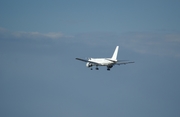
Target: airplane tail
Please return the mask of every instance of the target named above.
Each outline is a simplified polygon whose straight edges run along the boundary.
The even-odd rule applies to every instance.
[[[117,59],[118,52],[119,46],[116,46],[115,50],[111,59],[112,60],[116,61]]]

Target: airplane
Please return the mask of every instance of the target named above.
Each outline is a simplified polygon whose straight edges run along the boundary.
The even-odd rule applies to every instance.
[[[80,60],[81,61],[86,62],[86,67],[91,68],[92,71],[94,69],[91,67],[96,66],[96,70],[99,70],[98,66],[107,66],[107,70],[110,71],[111,68],[115,65],[122,65],[122,64],[126,65],[124,64],[135,63],[130,61],[124,60],[117,60],[118,50],[119,50],[119,46],[116,46],[115,50],[111,58],[88,58],[88,60],[83,59],[79,58],[76,58],[76,60]]]

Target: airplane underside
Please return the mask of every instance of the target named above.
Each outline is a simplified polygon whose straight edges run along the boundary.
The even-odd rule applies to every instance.
[[[107,70],[110,71],[110,69],[114,66],[112,65],[108,66],[107,65]],[[94,65],[90,66],[90,70],[93,70],[93,66]],[[98,67],[97,64],[95,69],[98,70],[100,69]]]

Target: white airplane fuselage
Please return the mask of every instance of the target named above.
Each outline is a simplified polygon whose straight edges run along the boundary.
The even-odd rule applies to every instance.
[[[99,66],[111,66],[115,64],[116,62],[111,61],[110,62],[111,58],[91,58],[90,57],[89,62],[86,63],[92,62],[92,63],[89,63],[93,65],[91,66],[97,66],[97,64],[93,64],[93,63],[94,62],[99,64]],[[86,64],[86,66],[87,66],[87,65]]]

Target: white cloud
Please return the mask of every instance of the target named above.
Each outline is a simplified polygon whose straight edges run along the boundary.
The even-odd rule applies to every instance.
[[[5,28],[0,27],[0,32],[8,31],[5,29]]]
[[[12,32],[3,28],[0,27],[0,32],[1,36],[6,37],[12,37],[19,38],[23,38],[27,39],[25,38],[37,39],[42,38],[40,39],[44,38],[55,39],[59,39],[63,37],[67,37],[68,36],[64,36],[61,32],[53,32],[47,33],[33,32],[22,32],[18,31],[16,32]]]
[[[114,46],[119,45],[120,47],[125,48],[138,53],[143,54],[147,54],[163,56],[173,56],[180,57],[180,34],[176,33],[139,33],[141,32],[127,33],[120,34],[112,33],[104,33],[100,32],[102,33],[86,33],[80,34],[76,36],[77,40],[78,40],[89,45],[97,46],[101,45],[110,46]]]
[[[80,44],[86,44],[92,46],[97,46],[101,45],[108,46],[114,46],[119,45],[120,47],[128,49],[135,52],[143,54],[147,54],[163,56],[171,56],[180,57],[180,34],[178,33],[141,33],[137,32],[131,33],[126,33],[120,34],[107,32],[85,33],[78,34],[74,36],[67,36],[63,34],[60,32],[42,33],[38,32],[11,32],[3,28],[0,28],[0,37],[3,38],[9,38],[28,39],[48,39],[52,40],[67,39],[65,40],[71,43],[75,43],[77,42]],[[69,39],[71,40],[66,40]]]
[[[168,42],[175,42],[180,43],[180,34],[168,34],[164,37],[166,38]]]
[[[63,37],[63,34],[59,32],[57,33],[51,33],[44,34],[42,35],[46,36],[50,38],[57,39]]]
[[[31,38],[35,39],[33,38],[46,38],[55,39],[59,39],[64,36],[61,32],[58,32],[54,33],[56,32],[52,33],[46,33],[32,32],[15,32],[13,33],[12,34],[12,35],[19,38],[24,37]]]
[[[180,51],[179,53],[180,47],[180,34],[172,33],[171,34],[167,33],[127,33],[127,34],[120,36],[121,43],[122,42],[124,43],[121,45],[127,48],[131,49],[139,53],[146,54],[164,55],[180,57]]]

